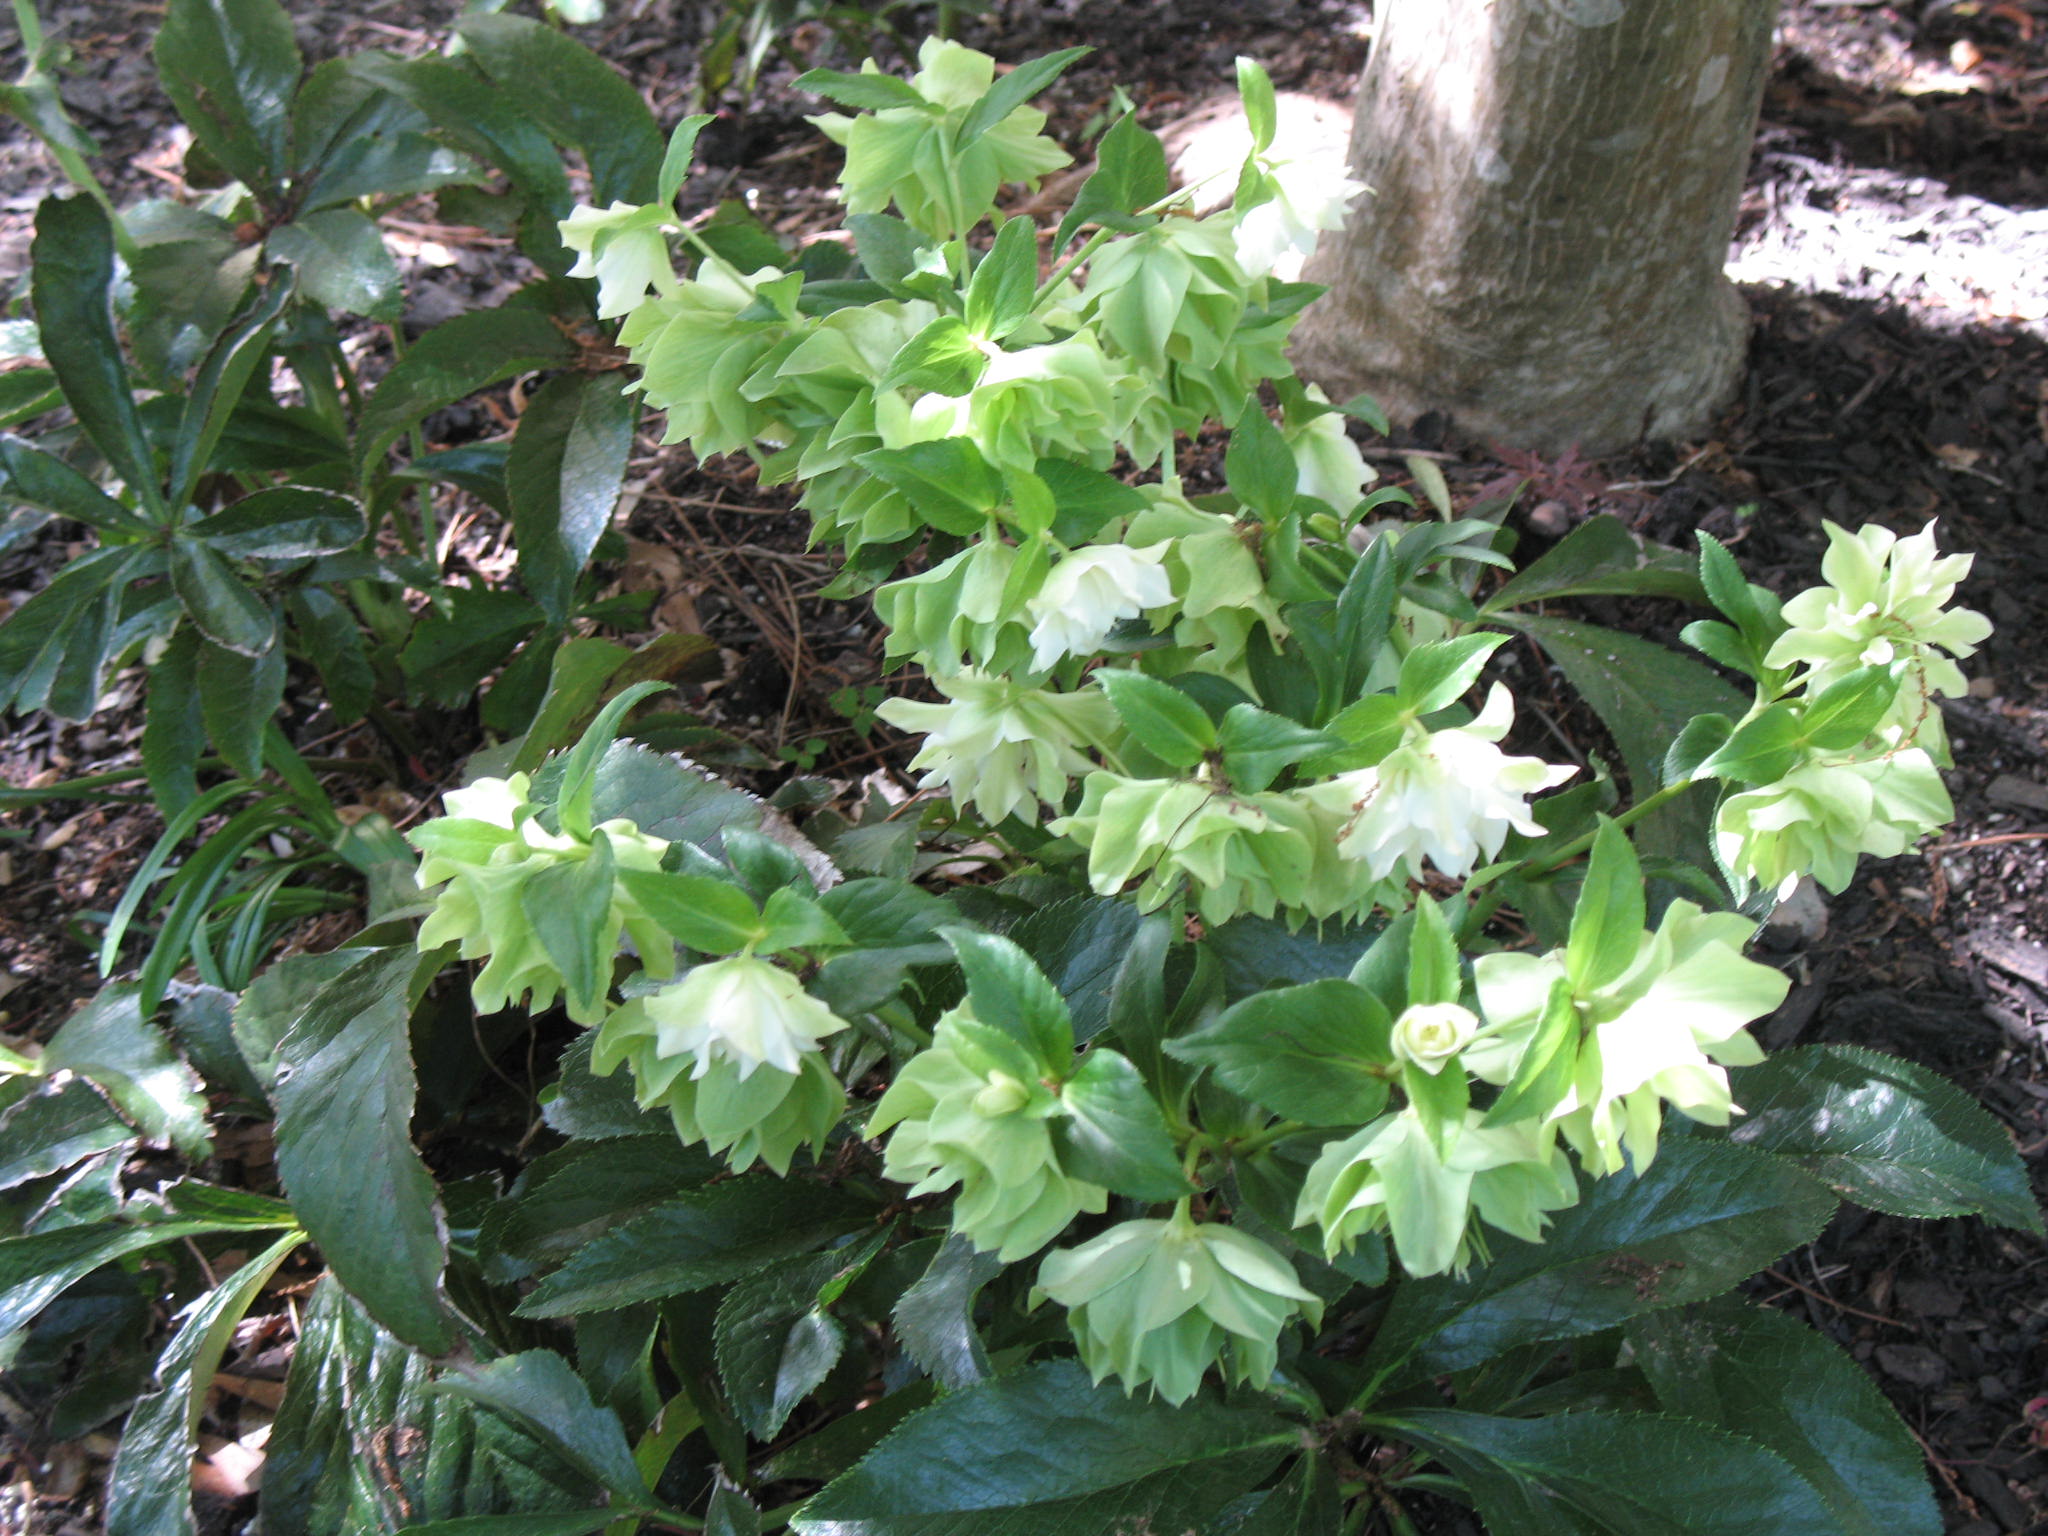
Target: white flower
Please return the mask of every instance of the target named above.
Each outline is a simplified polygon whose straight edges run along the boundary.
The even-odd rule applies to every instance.
[[[568,276],[598,278],[600,319],[626,315],[638,306],[650,290],[667,295],[678,288],[663,227],[669,222],[666,210],[657,205],[636,205],[616,200],[607,211],[579,204],[568,218],[557,222],[563,245],[579,254]]]
[[[694,1079],[702,1079],[716,1062],[732,1062],[742,1082],[763,1064],[793,1075],[802,1071],[806,1054],[816,1051],[820,1040],[847,1027],[829,1008],[803,991],[796,977],[763,960],[746,955],[694,967],[681,981],[644,999],[645,1012],[655,1022],[658,1053],[661,1057],[695,1055]]]
[[[1341,515],[1348,515],[1364,496],[1364,487],[1377,478],[1347,433],[1344,414],[1332,410],[1297,426],[1290,425],[1284,434],[1297,465],[1297,493],[1317,498]],[[1318,385],[1308,386],[1309,399],[1327,405],[1327,396]]]
[[[1528,796],[1563,782],[1577,771],[1572,765],[1552,766],[1537,758],[1508,756],[1496,745],[1511,724],[1513,705],[1506,688],[1496,683],[1478,717],[1470,725],[1431,732],[1418,727],[1378,765],[1353,771],[1304,791],[1320,803],[1343,802],[1349,814],[1338,840],[1338,852],[1345,858],[1365,861],[1375,881],[1404,863],[1410,879],[1420,879],[1425,858],[1443,874],[1462,879],[1484,860],[1496,857],[1510,830],[1534,837],[1542,830],[1529,811]]]
[[[1269,274],[1286,281],[1293,280],[1315,248],[1319,233],[1343,228],[1349,202],[1367,188],[1365,183],[1342,175],[1332,175],[1329,161],[1261,159],[1255,173],[1266,197],[1239,214],[1234,234],[1238,261],[1251,278]]]
[[[1171,583],[1161,564],[1169,546],[1161,542],[1139,550],[1115,543],[1073,551],[1057,564],[1027,608],[1036,622],[1030,634],[1035,669],[1048,670],[1066,655],[1091,655],[1119,621],[1140,616],[1145,610],[1169,606],[1174,599]]]
[[[1478,1028],[1479,1021],[1473,1012],[1456,1003],[1414,1004],[1403,1012],[1393,1026],[1391,1046],[1396,1059],[1411,1062],[1433,1076],[1472,1039]]]
[[[1041,803],[1058,804],[1071,778],[1089,772],[1094,766],[1083,750],[1101,741],[1114,726],[1113,710],[1097,688],[1064,695],[970,670],[929,680],[953,702],[939,705],[895,698],[882,703],[876,714],[899,729],[927,733],[927,740],[909,766],[925,772],[919,788],[941,788],[960,806],[972,804],[991,825],[1013,815],[1035,824]]]

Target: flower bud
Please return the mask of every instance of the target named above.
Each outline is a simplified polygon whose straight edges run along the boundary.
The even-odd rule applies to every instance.
[[[1319,1325],[1322,1302],[1302,1286],[1288,1261],[1267,1245],[1229,1226],[1194,1222],[1184,1207],[1170,1219],[1124,1222],[1081,1246],[1049,1254],[1040,1267],[1038,1292],[1064,1305],[1082,1359],[1096,1382],[1114,1374],[1128,1393],[1144,1386],[1176,1405],[1193,1396],[1210,1364],[1219,1365],[1229,1380],[1263,1387],[1274,1373],[1279,1332],[1297,1314]]]
[[[1393,1026],[1391,1045],[1397,1059],[1407,1061],[1434,1075],[1470,1041],[1478,1028],[1477,1015],[1457,1003],[1414,1004],[1403,1012]]]

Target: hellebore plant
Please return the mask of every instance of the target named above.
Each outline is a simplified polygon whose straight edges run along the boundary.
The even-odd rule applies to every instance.
[[[1580,1451],[1528,1449],[1549,1424],[1619,1425],[1608,1403],[1667,1411],[1668,1434],[1735,1479],[1763,1478],[1789,1528],[1858,1529],[1856,1496],[1795,1445],[1781,1457],[1712,1414],[1638,1314],[1712,1296],[1811,1233],[1832,1140],[1826,1053],[1768,1062],[1749,1030],[1786,996],[1786,976],[1743,953],[1771,899],[1807,875],[1839,890],[1861,852],[1897,854],[1948,817],[1937,707],[1988,626],[1950,603],[1968,558],[1935,556],[1931,537],[1831,530],[1824,586],[1780,606],[1705,535],[1696,563],[1599,519],[1514,577],[1498,521],[1372,522],[1406,497],[1378,491],[1339,409],[1290,374],[1281,348],[1313,290],[1281,276],[1361,189],[1275,158],[1271,86],[1241,69],[1252,139],[1233,202],[1202,218],[1169,186],[1159,141],[1124,117],[1051,238],[996,197],[1068,163],[1028,102],[1075,54],[996,73],[986,55],[933,41],[912,78],[815,72],[798,83],[849,109],[813,119],[844,150],[850,251],[740,271],[662,204],[579,211],[561,224],[673,442],[752,457],[847,555],[840,591],[873,590],[892,656],[919,668],[944,702],[890,699],[878,717],[922,739],[910,764],[925,803],[819,838],[840,868],[821,872],[743,826],[655,834],[624,790],[592,802],[595,763],[629,778],[650,755],[607,744],[629,690],[563,768],[470,786],[415,835],[436,900],[419,947],[478,960],[477,1006],[563,997],[596,1038],[587,1060],[763,1191],[756,1160],[788,1180],[791,1211],[859,1162],[868,1212],[775,1253],[813,1320],[893,1233],[925,1233],[932,1270],[893,1315],[919,1366],[953,1389],[795,1516],[799,1531],[896,1530],[891,1509],[955,1507],[879,1472],[1002,1393],[1114,1416],[1120,1391],[1198,1410],[1212,1373],[1245,1412],[1297,1415],[1311,1441],[1344,1412],[1445,1467],[1419,1484],[1475,1502],[1499,1531],[1553,1529],[1511,1514],[1541,1484],[1603,1531],[1637,1529],[1599,1501]],[[1613,727],[1629,782],[1516,751],[1507,639],[1534,638]],[[1696,662],[1529,607],[1586,590],[1685,595],[1719,609],[1685,638],[1756,691],[1750,704]],[[1175,1530],[1286,1500],[1390,1497],[1399,1476],[1288,1473],[1276,1448],[1200,1508],[1160,1484],[1139,1503]],[[907,881],[919,839],[990,852],[999,879],[937,897]],[[1226,493],[1191,496],[1173,458],[1176,436],[1227,426]],[[546,1316],[599,1268],[572,1256],[527,1305]],[[1577,1395],[1558,1348],[1609,1373],[1616,1398]],[[1066,1337],[1093,1387],[1023,1358]],[[1684,1502],[1634,1450],[1629,1498]],[[1657,715],[1594,686],[1633,667]],[[1926,1529],[1923,1487],[1877,1524]],[[937,1344],[927,1308],[944,1295],[955,1345]],[[1976,1195],[1928,1210],[2023,1211]]]

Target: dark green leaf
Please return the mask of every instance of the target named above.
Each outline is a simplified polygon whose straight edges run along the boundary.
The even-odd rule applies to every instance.
[[[260,364],[268,356],[279,318],[295,294],[295,285],[284,275],[274,274],[215,340],[195,372],[184,406],[172,452],[168,481],[174,506],[182,507],[190,502],[202,475],[217,468],[214,462],[215,449],[245,397]]]
[[[1138,1070],[1123,1055],[1098,1047],[1090,1049],[1059,1090],[1065,1117],[1053,1121],[1051,1128],[1063,1172],[1142,1201],[1168,1201],[1186,1198],[1194,1189],[1181,1164],[1161,1110]]]
[[[1134,671],[1104,668],[1093,674],[1122,720],[1141,746],[1172,769],[1192,768],[1217,742],[1216,728],[1205,711],[1190,695],[1159,679]]]
[[[535,1263],[556,1263],[571,1257],[591,1239],[714,1175],[718,1166],[701,1148],[683,1148],[663,1121],[652,1121],[653,1135],[638,1134],[650,1124],[636,1114],[625,1135],[600,1146],[587,1143],[565,1147],[528,1167],[524,1192],[496,1206],[485,1219],[479,1239],[480,1250]]]
[[[1225,715],[1216,741],[1224,756],[1224,770],[1233,785],[1248,793],[1265,791],[1283,771],[1314,756],[1345,747],[1344,739],[1327,732],[1314,730],[1250,704],[1234,704]]]
[[[1419,1443],[1437,1454],[1464,1479],[1490,1529],[1498,1533],[1609,1532],[1641,1536],[1768,1536],[1836,1529],[1817,1493],[1778,1455],[1751,1440],[1679,1418],[1592,1410],[1528,1419],[1500,1418],[1445,1409],[1412,1409],[1375,1422],[1384,1432]],[[1559,1502],[1577,1517],[1560,1524]]]
[[[1893,1214],[1920,1218],[1974,1213],[2019,1230],[2042,1233],[2041,1212],[2007,1132],[1971,1098],[1923,1067],[1858,1047],[1829,1045],[1778,1053],[1759,1065],[1738,1070],[1733,1079],[1735,1097],[1747,1112],[1730,1130],[1710,1132],[1797,1164],[1848,1200]]]
[[[720,1376],[734,1411],[755,1439],[774,1440],[793,1411],[825,1380],[846,1347],[846,1330],[821,1304],[820,1293],[834,1278],[866,1261],[858,1250],[837,1250],[790,1260],[735,1284],[720,1304],[714,1326],[714,1344]]]
[[[276,1159],[279,1176],[297,1212],[338,1278],[393,1334],[431,1352],[444,1353],[455,1341],[439,1292],[447,1240],[435,1185],[409,1138],[416,1086],[409,1045],[409,984],[417,958],[409,948],[384,951],[339,976],[320,992],[278,1044]]]
[[[10,499],[18,499],[100,530],[135,536],[148,534],[151,525],[64,461],[11,433],[0,437],[0,466],[6,470],[6,480],[0,484]]]
[[[595,824],[623,816],[648,833],[671,842],[684,842],[717,856],[725,829],[757,827],[762,815],[760,801],[700,771],[628,743],[613,743],[599,760],[594,779],[591,815]]]
[[[1131,903],[1117,898],[1089,896],[1053,902],[1028,914],[1009,931],[1008,937],[1025,950],[1053,984],[1068,1008],[1077,1042],[1086,1043],[1108,1025],[1111,988],[1143,918]]]
[[[140,1402],[126,1420],[108,1483],[107,1536],[187,1536],[197,1530],[191,1507],[192,1466],[197,1451],[196,1432],[206,1393],[236,1325],[282,1261],[305,1239],[302,1233],[287,1233],[190,1306],[155,1369],[160,1391]]]
[[[1034,471],[1052,494],[1059,510],[1049,530],[1053,538],[1069,546],[1084,544],[1112,520],[1143,509],[1146,504],[1141,492],[1105,472],[1064,459],[1044,458],[1039,460]]]
[[[1734,690],[1702,666],[1650,641],[1574,621],[1516,613],[1499,615],[1501,621],[1523,631],[1542,647],[1614,736],[1639,799],[1658,786],[1666,751],[1680,730],[1696,715],[1714,713],[1740,717],[1748,705]]]
[[[1480,1364],[1514,1346],[1593,1333],[1645,1311],[1714,1296],[1815,1236],[1834,1210],[1834,1201],[1796,1171],[1727,1147],[1692,1139],[1670,1139],[1644,1176],[1622,1172],[1586,1184],[1579,1205],[1559,1214],[1543,1244],[1493,1236],[1493,1261],[1463,1279],[1444,1277],[1408,1281],[1399,1288],[1367,1354],[1366,1371],[1379,1390]]]
[[[275,717],[281,704],[286,673],[284,647],[276,644],[258,657],[247,657],[206,641],[201,644],[196,667],[201,708],[207,734],[229,766],[246,779],[260,778],[262,771],[264,729]]]
[[[515,431],[507,472],[521,581],[551,620],[566,624],[574,603],[576,582],[599,538],[610,525],[624,479],[636,414],[634,399],[621,392],[619,375],[565,373],[547,382],[530,399]]]
[[[271,607],[230,569],[220,555],[189,531],[173,540],[169,552],[171,578],[181,603],[201,633],[219,647],[245,657],[261,657],[277,642],[277,615]]]
[[[543,1118],[551,1130],[579,1140],[607,1140],[625,1137],[667,1137],[673,1129],[668,1117],[640,1109],[635,1100],[631,1076],[620,1073],[598,1078],[588,1070],[593,1037],[588,1031],[570,1043],[559,1064],[560,1075],[554,1087],[543,1092]]]
[[[1112,1383],[1092,1386],[1078,1361],[1038,1364],[954,1393],[905,1421],[872,1454],[805,1505],[791,1523],[800,1536],[1098,1536],[1114,1530],[1199,1531],[1232,1499],[1259,1483],[1300,1440],[1294,1424],[1256,1406],[1200,1397],[1178,1407],[1127,1395]]]
[[[0,1338],[23,1326],[66,1289],[96,1269],[130,1253],[218,1230],[211,1222],[166,1222],[142,1225],[101,1222],[57,1228],[25,1236],[0,1239]]]
[[[289,15],[275,0],[172,0],[153,49],[160,83],[197,139],[220,165],[267,201],[274,198],[289,169],[290,113],[302,66]]]
[[[399,1529],[399,1536],[587,1536],[607,1530],[622,1518],[614,1506],[597,1509],[551,1513],[520,1513],[465,1516],[405,1525]]]
[[[1280,519],[1292,508],[1300,475],[1291,449],[1255,398],[1245,406],[1231,432],[1225,456],[1225,474],[1230,491],[1268,524]]]
[[[1689,555],[1643,540],[1612,515],[1599,514],[1581,525],[1550,551],[1505,583],[1482,607],[1482,613],[1493,616],[1501,610],[1568,595],[1611,594],[1662,596],[1700,604],[1706,600],[1695,561]]]
[[[458,22],[457,31],[485,71],[558,141],[580,151],[590,168],[594,201],[603,207],[619,200],[637,204],[656,202],[666,147],[650,111],[630,84],[596,54],[551,26],[525,17],[471,12]]]
[[[43,1059],[44,1071],[70,1070],[98,1084],[151,1141],[172,1147],[197,1160],[211,1148],[204,1093],[198,1075],[173,1051],[162,1030],[143,1015],[132,983],[105,987],[88,1006],[70,1018],[50,1041]]]
[[[1085,46],[1061,50],[1023,63],[995,80],[989,91],[968,112],[955,133],[955,150],[964,150],[1047,87],[1072,63],[1092,51]]]
[[[1070,1068],[1074,1042],[1071,1014],[1064,1001],[1029,955],[1011,940],[959,927],[941,929],[941,936],[952,946],[965,975],[969,1005],[976,1019],[1027,1047],[1043,1071],[1063,1077]]]
[[[732,1281],[864,1224],[871,1216],[865,1207],[826,1187],[769,1177],[750,1175],[682,1195],[597,1237],[561,1269],[546,1278],[517,1310],[524,1317],[554,1317],[604,1310],[685,1293]]]
[[[297,270],[300,289],[307,297],[329,309],[385,321],[397,320],[404,301],[398,269],[375,223],[355,208],[331,208],[306,214],[270,234],[266,252]]]
[[[1374,995],[1345,979],[1326,979],[1254,994],[1223,1012],[1196,1033],[1166,1043],[1169,1056],[1207,1066],[1231,1091],[1277,1114],[1313,1125],[1358,1126],[1372,1119],[1385,1105],[1389,1092],[1391,1018]]]
[[[509,307],[460,315],[425,333],[383,379],[365,407],[356,435],[356,460],[363,475],[379,467],[388,448],[432,412],[489,385],[527,371],[568,365],[575,359],[575,345],[545,314],[533,309]]]
[[[465,702],[485,674],[502,663],[520,641],[544,623],[544,613],[528,596],[496,588],[447,586],[439,594],[448,607],[445,613],[430,608],[419,620],[398,659],[401,670],[422,695],[446,706]]]
[[[585,1476],[609,1491],[627,1507],[643,1507],[654,1503],[636,1466],[616,1414],[592,1403],[588,1391],[561,1355],[546,1348],[500,1357],[486,1365],[444,1377],[441,1387],[508,1417]]]
[[[0,1187],[9,1190],[26,1181],[56,1173],[83,1159],[136,1140],[135,1131],[115,1110],[102,1089],[80,1077],[60,1083],[41,1082],[0,1111]]]
[[[1637,1318],[1627,1327],[1634,1363],[1646,1374],[1664,1410],[1749,1437],[1776,1450],[1820,1493],[1833,1517],[1827,1528],[1851,1536],[1932,1536],[1942,1528],[1929,1488],[1921,1450],[1868,1375],[1816,1330],[1773,1310],[1751,1306],[1732,1298]]]
[[[107,213],[89,196],[79,194],[47,198],[39,205],[30,256],[32,296],[46,358],[63,385],[65,399],[90,438],[155,521],[164,515],[162,494],[113,325],[109,298],[114,273],[114,237]]]
[[[363,508],[350,496],[309,486],[285,485],[259,490],[184,530],[191,537],[205,540],[218,552],[240,558],[297,559],[335,553],[354,547],[368,532]]]
[[[980,1289],[1002,1272],[1004,1265],[991,1253],[979,1252],[959,1233],[949,1233],[940,1245],[924,1275],[904,1292],[890,1314],[897,1336],[912,1359],[946,1390],[968,1387],[990,1375],[989,1356],[972,1318]]]

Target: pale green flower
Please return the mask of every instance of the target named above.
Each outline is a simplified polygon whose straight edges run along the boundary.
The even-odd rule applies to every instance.
[[[1134,898],[1141,911],[1164,905],[1185,880],[1189,899],[1206,923],[1219,924],[1245,912],[1289,921],[1360,916],[1371,908],[1381,886],[1360,864],[1337,857],[1333,827],[1315,806],[1295,791],[1232,793],[1198,779],[1141,779],[1098,771],[1084,779],[1082,802],[1074,813],[1048,826],[1088,847],[1090,887],[1099,895],[1114,895],[1134,878],[1143,878]]]
[[[882,391],[875,396],[875,429],[885,447],[897,448],[948,437],[968,437],[993,467],[1032,472],[1040,458],[1055,454],[1107,467],[1131,413],[1124,370],[1106,355],[1092,332],[1080,331],[1064,339],[1007,349],[989,346],[987,365],[966,395],[927,393],[910,400],[897,390]]]
[[[808,119],[847,152],[841,183],[848,211],[855,214],[881,212],[893,201],[905,219],[919,230],[942,239],[964,233],[984,217],[1004,182],[1031,182],[1070,163],[1070,157],[1041,132],[1047,116],[1038,109],[1021,105],[962,150],[957,143],[959,125],[994,83],[994,59],[954,42],[930,38],[919,49],[920,68],[909,84],[943,112],[931,113],[908,106],[858,114],[824,113]],[[878,73],[874,60],[867,60],[862,72]]]
[[[1737,914],[1705,913],[1689,900],[1672,901],[1654,933],[1643,932],[1634,963],[1611,983],[1575,999],[1580,1025],[1571,1087],[1539,1118],[1558,1127],[1590,1169],[1603,1174],[1620,1170],[1626,1154],[1640,1171],[1655,1157],[1664,1103],[1703,1123],[1726,1124],[1735,1110],[1725,1068],[1763,1059],[1744,1027],[1779,1006],[1790,986],[1785,974],[1743,956],[1755,924]],[[1568,975],[1561,950],[1545,954],[1499,953],[1481,956],[1474,964],[1475,986],[1488,1028],[1462,1055],[1464,1067],[1486,1081],[1510,1082],[1558,980]]]
[[[748,449],[777,430],[776,414],[743,393],[743,387],[765,358],[790,332],[786,319],[740,319],[754,303],[762,286],[786,275],[769,266],[744,276],[707,259],[696,278],[636,308],[621,327],[619,339],[629,355],[648,405],[668,412],[664,442],[688,441],[700,457]]]
[[[886,1177],[910,1185],[913,1198],[960,1186],[951,1214],[952,1226],[981,1251],[994,1251],[1005,1263],[1020,1259],[1049,1243],[1077,1214],[1106,1210],[1107,1190],[1062,1172],[1048,1122],[1063,1111],[1059,1096],[1033,1073],[988,1054],[955,1020],[974,1021],[958,1008],[939,1020],[932,1045],[904,1065],[874,1111],[868,1126],[870,1136],[890,1130],[883,1170]]]
[[[1322,1301],[1302,1286],[1292,1266],[1271,1247],[1231,1227],[1193,1221],[1183,1205],[1171,1219],[1123,1222],[1079,1247],[1050,1253],[1040,1265],[1037,1291],[1068,1308],[1070,1329],[1095,1382],[1114,1375],[1129,1394],[1143,1387],[1178,1405],[1193,1396],[1212,1363],[1231,1381],[1262,1388],[1275,1373],[1279,1332],[1299,1315],[1315,1328],[1321,1321]]]
[[[630,313],[651,293],[674,293],[680,285],[673,271],[665,230],[675,227],[669,211],[658,205],[638,205],[616,200],[607,211],[579,204],[568,218],[557,222],[563,244],[579,256],[568,277],[595,277],[599,284],[599,318],[612,318]]]
[[[1826,585],[1804,591],[1784,604],[1781,616],[1790,627],[1773,643],[1765,661],[1774,668],[1804,662],[1811,670],[1802,680],[1809,697],[1861,667],[1905,663],[1898,699],[1877,731],[1888,746],[1919,745],[1939,761],[1946,761],[1945,740],[1935,696],[1961,696],[1967,684],[1952,658],[1968,658],[1991,631],[1990,622],[1974,610],[1946,608],[1974,560],[1970,555],[1936,556],[1934,523],[1903,539],[1873,524],[1852,532],[1825,522],[1830,546],[1821,566]]]
[[[1262,626],[1276,643],[1289,634],[1249,540],[1256,537],[1256,525],[1195,508],[1174,491],[1162,486],[1140,487],[1151,505],[1131,518],[1124,537],[1131,545],[1169,544],[1163,565],[1179,601],[1170,626],[1179,667],[1219,674],[1250,690],[1252,682],[1242,660],[1252,630]]]
[[[1860,854],[1891,858],[1954,817],[1954,807],[1930,754],[1918,748],[1906,748],[1863,762],[1806,761],[1774,784],[1732,795],[1721,803],[1715,822],[1716,852],[1731,870],[1784,897],[1805,873],[1831,892],[1841,893],[1853,877]]]
[[[422,889],[434,893],[435,909],[423,922],[415,942],[425,952],[454,941],[461,959],[489,958],[472,985],[473,999],[480,1012],[495,1013],[524,997],[534,1012],[550,1007],[564,991],[564,978],[535,933],[524,903],[529,882],[544,869],[590,859],[601,836],[619,870],[657,871],[669,845],[621,818],[596,827],[591,842],[545,829],[528,797],[529,776],[515,773],[509,780],[485,779],[444,797],[448,814],[421,824],[407,838],[423,855],[417,878]],[[675,944],[620,884],[614,883],[604,926],[615,948],[621,935],[631,940],[649,973],[661,978],[674,974]],[[573,1021],[590,1026],[604,1018],[603,1001],[570,997],[566,1005]]]
[[[1139,549],[1119,542],[1075,550],[1060,560],[1025,607],[1035,623],[1030,633],[1033,668],[1048,671],[1066,656],[1093,656],[1118,622],[1171,606],[1174,596],[1168,573],[1160,566],[1169,548],[1164,542]]]
[[[742,1171],[758,1160],[785,1174],[798,1147],[822,1145],[846,1106],[843,1090],[819,1053],[818,1040],[846,1026],[823,1005],[802,992],[794,978],[759,959],[737,957],[696,967],[677,985],[631,1000],[612,1012],[598,1031],[592,1051],[592,1072],[608,1076],[623,1062],[629,1069],[640,1106],[667,1110],[684,1144],[702,1142]]]
[[[1381,1117],[1354,1135],[1326,1146],[1308,1172],[1294,1218],[1297,1227],[1314,1222],[1323,1232],[1327,1254],[1334,1257],[1369,1232],[1388,1230],[1404,1268],[1414,1276],[1466,1268],[1475,1252],[1471,1215],[1529,1242],[1541,1241],[1552,1212],[1577,1203],[1578,1183],[1550,1128],[1534,1120],[1487,1128],[1482,1111],[1469,1111],[1463,1124],[1444,1127],[1441,1144],[1411,1108]]]
[[[972,806],[991,825],[1013,815],[1036,824],[1042,804],[1059,805],[1071,779],[1094,768],[1087,751],[1105,740],[1115,728],[1115,714],[1100,690],[1092,687],[1064,695],[1001,676],[964,671],[950,676],[934,676],[931,681],[950,701],[941,705],[894,698],[877,707],[878,716],[897,728],[927,736],[909,768],[923,773],[919,788],[943,790],[959,807]]]
[[[1028,611],[1013,581],[1020,556],[1017,548],[996,537],[980,538],[934,567],[880,587],[874,595],[875,612],[887,630],[885,645],[890,658],[909,656],[937,678],[975,669],[997,673],[1024,672],[1030,653]]]
[[[1344,821],[1337,845],[1344,858],[1363,861],[1377,881],[1404,867],[1409,879],[1421,880],[1425,859],[1443,874],[1459,879],[1497,856],[1511,830],[1532,837],[1542,832],[1528,805],[1529,797],[1568,779],[1577,771],[1573,765],[1552,766],[1537,758],[1509,756],[1496,745],[1512,723],[1513,702],[1505,687],[1496,683],[1479,715],[1467,726],[1431,731],[1416,722],[1404,741],[1375,766],[1352,770],[1304,792]]]

